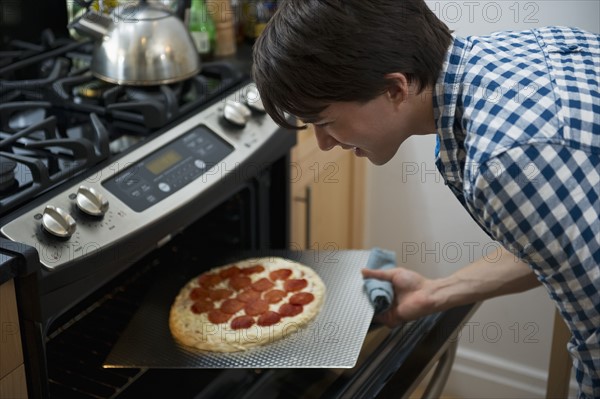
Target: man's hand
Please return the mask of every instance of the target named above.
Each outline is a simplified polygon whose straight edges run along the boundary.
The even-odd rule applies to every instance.
[[[376,320],[392,327],[402,322],[413,320],[423,316],[458,306],[481,301],[495,297],[524,291],[539,286],[539,283],[528,265],[516,258],[507,250],[500,248],[496,254],[489,255],[459,270],[447,277],[436,279],[429,279],[413,271],[399,267],[391,269],[379,270],[362,269],[364,278],[374,278],[391,282],[394,290],[394,300],[389,310],[377,316]]]
[[[391,327],[395,326],[403,322],[412,320],[435,312],[435,304],[433,298],[432,285],[432,281],[413,271],[399,267],[391,269],[379,270],[362,269],[363,278],[374,278],[391,282],[394,290],[394,300],[389,309],[385,312],[377,316],[376,320]]]

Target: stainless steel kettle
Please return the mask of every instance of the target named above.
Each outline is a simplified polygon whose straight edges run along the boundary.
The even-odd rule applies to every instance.
[[[70,25],[81,34],[90,36],[96,40],[91,67],[92,73],[100,79],[113,83],[124,85],[156,85],[170,83],[186,79],[198,73],[201,66],[199,55],[192,39],[183,22],[166,8],[149,4],[143,0],[138,3],[117,7],[110,16],[89,11]]]

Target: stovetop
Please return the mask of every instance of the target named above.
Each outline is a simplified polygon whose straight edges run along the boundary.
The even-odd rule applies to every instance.
[[[0,218],[53,187],[153,136],[160,131],[204,107],[247,78],[244,74],[226,62],[215,62],[204,64],[199,74],[185,81],[167,85],[138,87],[113,85],[95,78],[89,70],[93,45],[90,41],[77,41],[65,38],[55,38],[50,31],[44,31],[38,43],[33,43],[14,40],[7,49],[0,52]]]

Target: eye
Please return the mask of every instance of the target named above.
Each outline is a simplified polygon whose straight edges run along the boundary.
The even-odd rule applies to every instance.
[[[325,122],[313,123],[314,126],[323,127],[331,124],[333,122],[329,121],[327,122]]]

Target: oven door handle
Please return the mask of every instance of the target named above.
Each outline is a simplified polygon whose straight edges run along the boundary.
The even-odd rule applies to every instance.
[[[431,377],[429,384],[426,386],[425,391],[422,396],[423,399],[434,398],[440,398],[445,387],[454,362],[458,345],[458,339],[454,339],[450,343],[447,348],[438,361],[436,368]]]

